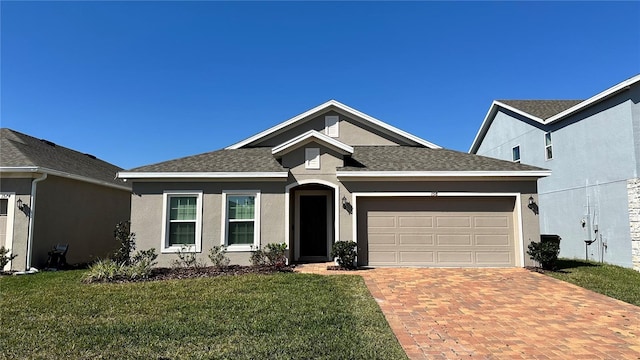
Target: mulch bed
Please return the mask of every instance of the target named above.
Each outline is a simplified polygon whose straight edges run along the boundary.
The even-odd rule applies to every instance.
[[[332,266],[327,266],[327,270],[344,271],[354,271],[361,270],[363,269],[355,268],[347,268],[336,265],[330,265]]]

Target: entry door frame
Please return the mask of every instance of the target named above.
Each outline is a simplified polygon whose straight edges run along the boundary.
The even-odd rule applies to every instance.
[[[15,192],[0,192],[0,199],[6,199],[8,203],[7,204],[7,217],[5,233],[5,243],[0,245],[3,246],[13,254],[13,238],[14,226],[16,203],[16,196]],[[3,270],[7,271],[11,269],[12,261],[10,259],[8,263]]]
[[[327,228],[326,232],[327,236],[326,242],[327,252],[327,262],[330,258],[330,254],[333,234],[332,230],[333,222],[334,222],[333,218],[332,197],[331,199],[332,191],[330,190],[295,190],[295,199],[294,242],[294,261],[300,261],[300,255],[300,197],[303,196],[319,196],[317,195],[325,196],[327,202],[326,211],[326,224]]]

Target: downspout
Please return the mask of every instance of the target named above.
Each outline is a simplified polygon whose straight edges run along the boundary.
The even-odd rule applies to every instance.
[[[33,237],[33,228],[35,213],[36,197],[37,183],[44,181],[47,177],[47,173],[45,173],[39,178],[32,180],[29,214],[28,239],[26,254],[26,264],[25,273],[31,270],[32,251]]]

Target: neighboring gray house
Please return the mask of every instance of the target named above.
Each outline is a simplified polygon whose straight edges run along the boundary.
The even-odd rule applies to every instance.
[[[342,240],[357,241],[359,264],[373,266],[424,266],[511,267],[532,264],[524,252],[527,243],[539,240],[539,224],[536,214],[528,207],[529,199],[536,201],[537,179],[550,173],[537,167],[447,150],[335,101],[331,100],[260,133],[221,150],[150,165],[120,172],[119,176],[132,184],[132,229],[137,235],[138,249],[156,248],[159,253],[159,266],[168,266],[181,249],[204,254],[200,258],[207,261],[206,255],[214,245],[227,245],[229,256],[234,263],[247,264],[252,250],[270,243],[287,243],[291,261],[328,261],[332,243]]]
[[[561,256],[584,259],[587,255],[585,240],[594,242],[588,246],[588,258],[640,270],[640,114],[640,74],[610,88],[586,100],[504,100],[494,101],[469,151],[471,153],[538,166],[552,170],[552,175],[538,181],[541,233],[561,235]]]
[[[49,252],[55,244],[68,244],[67,263],[72,264],[84,263],[111,254],[117,247],[113,233],[115,224],[130,219],[131,186],[114,177],[120,168],[89,155],[60,146],[49,141],[35,138],[3,127],[0,131],[0,244],[18,256],[5,268],[16,270],[45,267]]]

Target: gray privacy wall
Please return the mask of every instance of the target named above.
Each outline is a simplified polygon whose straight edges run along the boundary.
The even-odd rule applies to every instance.
[[[559,234],[562,238],[560,255],[564,257],[585,259],[586,255],[584,240],[596,240],[588,249],[589,258],[632,268],[631,206],[633,202],[631,193],[638,190],[632,184],[628,190],[628,181],[638,177],[638,157],[640,146],[640,112],[638,103],[640,99],[640,87],[637,83],[632,88],[568,118],[551,125],[541,125],[502,108],[497,114],[476,154],[510,160],[513,146],[520,146],[521,162],[552,170],[552,175],[539,180],[540,229],[542,234]],[[548,131],[552,131],[553,160],[545,160],[545,143],[544,134]],[[633,244],[637,251],[637,239]]]

